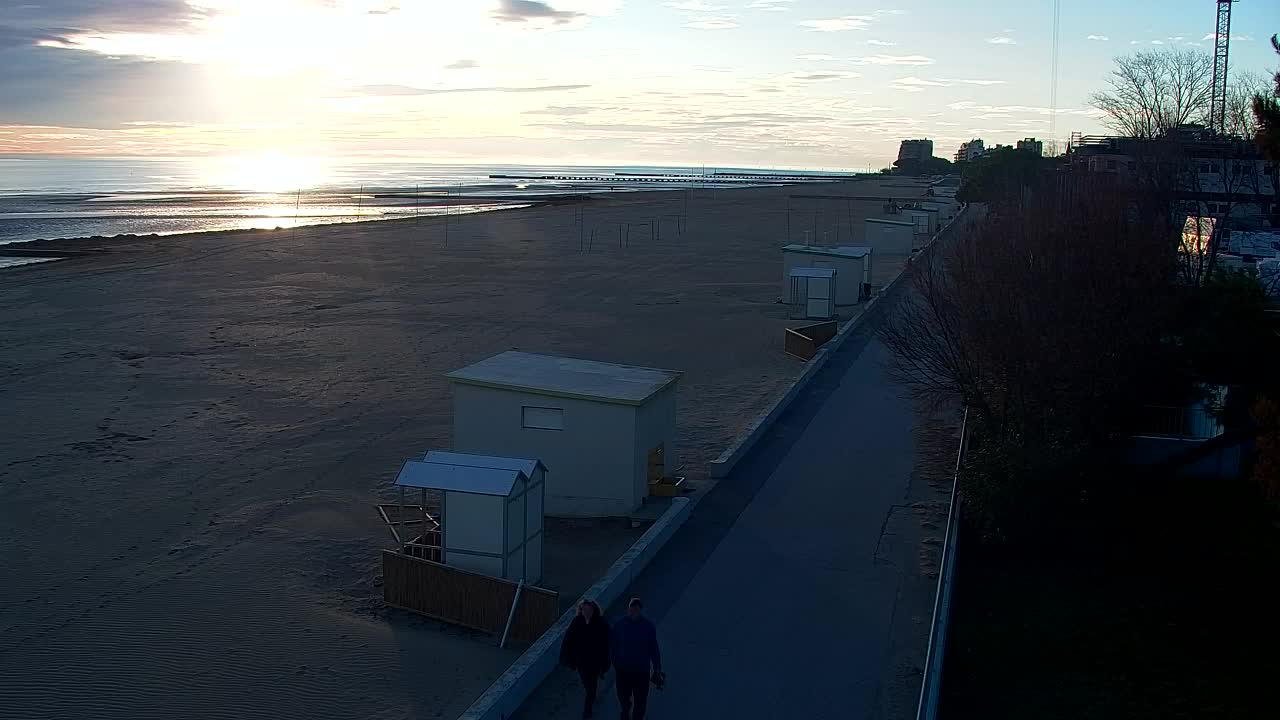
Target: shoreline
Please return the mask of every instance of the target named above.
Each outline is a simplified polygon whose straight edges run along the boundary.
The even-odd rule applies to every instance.
[[[498,206],[452,213],[402,217],[385,217],[317,223],[304,223],[289,227],[200,230],[157,233],[121,233],[113,235],[85,235],[0,242],[0,256],[5,256],[8,249],[29,250],[76,250],[63,244],[93,242],[99,245],[127,245],[167,238],[180,238],[235,233],[301,232],[320,227],[346,227],[371,223],[416,222],[443,222],[446,217],[451,221],[460,217],[499,212],[534,211],[539,209],[569,206],[594,207],[645,203],[688,194],[699,197],[715,197],[720,193],[734,193],[769,188],[829,187],[869,181],[881,176],[863,175],[849,180],[831,180],[758,184],[734,187],[646,188],[640,189],[536,195],[525,200],[501,196],[458,196],[451,199],[439,196],[423,196],[421,207],[444,208],[457,207],[462,203],[509,202],[508,206]],[[411,193],[366,193],[372,197],[389,198],[413,198]]]

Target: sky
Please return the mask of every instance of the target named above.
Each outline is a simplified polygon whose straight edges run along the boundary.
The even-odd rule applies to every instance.
[[[377,161],[579,164],[655,164],[864,170],[890,164],[902,138],[930,137],[938,156],[949,157],[962,141],[979,136],[989,144],[1103,132],[1098,113],[1087,106],[1088,93],[1103,88],[1114,56],[1142,49],[1193,46],[1211,52],[1216,5],[1208,0],[1062,2],[1057,116],[1050,116],[1052,0],[845,2],[821,0],[36,0],[0,0],[0,154],[23,153],[141,156],[333,157]],[[1267,71],[1278,65],[1267,38],[1280,29],[1280,2],[1243,0],[1233,6],[1232,69]]]

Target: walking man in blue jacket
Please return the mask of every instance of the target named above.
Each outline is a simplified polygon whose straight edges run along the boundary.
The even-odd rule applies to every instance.
[[[626,616],[614,624],[611,635],[610,649],[615,672],[615,683],[621,707],[621,720],[644,720],[647,704],[647,696],[651,673],[661,674],[661,660],[655,625],[642,615],[643,603],[638,597],[632,597],[628,604]]]

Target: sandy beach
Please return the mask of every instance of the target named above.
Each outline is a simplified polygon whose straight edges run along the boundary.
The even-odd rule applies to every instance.
[[[882,217],[883,200],[789,201],[799,192],[916,199],[922,191],[871,178],[854,183],[604,196],[588,201],[455,217],[393,221],[277,230],[40,243],[36,248],[103,251],[0,271],[0,604],[0,715],[25,718],[453,718],[519,654],[482,635],[381,607],[377,553],[391,538],[373,510],[405,458],[450,445],[451,396],[443,373],[511,348],[680,370],[678,454],[695,489],[708,487],[705,467],[804,366],[783,353],[780,247],[807,231],[824,244],[859,244],[863,217]],[[571,601],[641,530],[619,520],[548,524],[548,584]],[[882,285],[901,270],[905,257],[877,256],[872,285]]]

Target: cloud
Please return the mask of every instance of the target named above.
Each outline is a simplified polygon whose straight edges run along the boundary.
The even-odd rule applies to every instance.
[[[217,111],[216,97],[207,91],[206,79],[200,67],[183,63],[107,57],[94,53],[48,47],[11,46],[0,50],[0,98],[0,124],[50,124],[87,127],[110,127],[141,118],[159,121],[183,122],[205,119]]]
[[[930,65],[934,63],[934,59],[925,56],[917,55],[905,55],[901,56],[887,55],[877,55],[873,56],[850,58],[851,62],[858,65],[904,65],[913,66]]]
[[[537,110],[528,110],[522,114],[537,115],[570,116],[584,115],[593,111],[593,108],[578,106],[550,106]]]
[[[1230,35],[1229,38],[1231,42],[1248,42],[1253,40],[1252,35],[1243,34],[1241,35]],[[1204,41],[1216,40],[1216,33],[1208,33],[1199,40]]]
[[[1005,45],[1013,45],[1017,44],[1013,38],[1006,36],[997,36],[995,37],[987,38],[986,42],[990,44]]]
[[[701,30],[721,30],[737,28],[740,24],[729,18],[708,18],[685,23],[682,27]]]
[[[755,9],[767,11],[787,11],[790,9],[784,5],[794,2],[794,0],[755,0],[746,6],[749,9]]]
[[[1103,35],[1091,34],[1085,39],[1092,41],[1108,41],[1110,37]]]
[[[56,35],[63,36],[89,32],[159,32],[183,27],[210,14],[208,9],[194,7],[185,0],[61,0],[53,2],[20,2],[5,8],[3,22],[8,29],[33,35]]]
[[[492,12],[492,16],[499,21],[513,23],[546,22],[558,25],[569,23],[584,16],[584,13],[574,11],[556,10],[547,3],[536,0],[499,0],[497,8]]]
[[[975,85],[984,86],[1006,84],[1007,81],[1003,80],[987,79],[942,79],[946,82]]]
[[[683,0],[679,1],[671,1],[663,3],[666,6],[678,10],[696,12],[715,12],[726,9],[728,6],[719,5],[713,6],[699,0]]]
[[[504,86],[459,87],[443,88],[423,88],[401,85],[384,84],[380,85],[362,85],[352,89],[352,95],[379,97],[412,96],[463,93],[492,92],[501,93],[528,93],[570,91],[591,87],[586,84],[556,85],[518,87]]]
[[[872,16],[858,16],[850,15],[836,18],[801,21],[799,25],[807,28],[811,31],[822,32],[835,32],[865,29],[872,20]]]
[[[460,59],[445,66],[445,69],[453,70],[472,69],[478,67],[478,62],[471,59]]]
[[[920,92],[929,87],[946,87],[950,85],[945,82],[923,79],[915,77],[898,78],[893,81],[895,89],[911,92]]]
[[[798,59],[805,61],[815,61],[820,62],[835,61],[839,58],[826,54],[807,54],[798,56]]]
[[[984,105],[971,101],[959,101],[946,105],[951,110],[972,110],[984,113],[995,113],[1006,114],[1010,113],[1048,115],[1054,111],[1049,108],[1017,105],[999,106]],[[1105,114],[1095,109],[1079,110],[1059,109],[1055,112],[1059,115],[1074,115],[1088,117],[1098,117]]]
[[[877,46],[892,47],[897,45],[896,42],[874,39],[866,40],[866,44],[871,45]]]
[[[787,79],[799,82],[820,82],[849,79],[860,77],[859,73],[847,71],[823,71],[821,72],[797,72],[791,73],[785,76]]]

